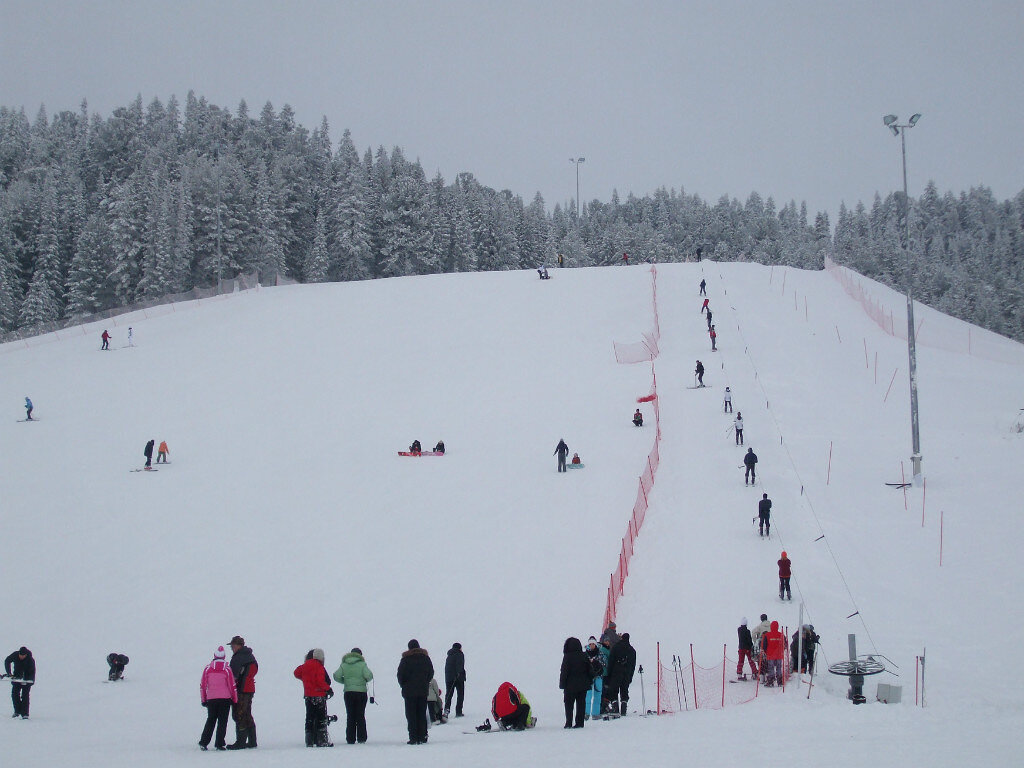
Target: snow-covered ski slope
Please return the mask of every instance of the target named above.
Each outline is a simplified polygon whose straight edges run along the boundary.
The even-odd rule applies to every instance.
[[[827,273],[707,262],[657,267],[662,351],[656,363],[662,418],[661,466],[619,609],[619,629],[630,632],[644,668],[647,705],[654,706],[655,643],[709,667],[735,648],[738,619],[766,613],[793,627],[802,597],[831,663],[846,658],[846,633],[899,665],[901,676],[870,679],[904,684],[904,705],[852,707],[844,698],[846,681],[824,675],[808,701],[805,688],[719,711],[591,724],[581,732],[563,732],[557,679],[563,638],[599,634],[606,589],[655,429],[630,424],[636,398],[650,391],[651,366],[615,364],[611,341],[635,341],[652,326],[649,266],[559,271],[543,282],[532,272],[459,275],[260,290],[150,318],[119,318],[111,352],[99,352],[100,325],[46,344],[0,346],[0,404],[8,403],[9,423],[0,425],[1,652],[29,645],[39,664],[30,722],[0,718],[5,755],[18,765],[181,765],[208,758],[195,746],[205,714],[198,704],[198,677],[216,646],[242,633],[261,663],[254,709],[261,746],[248,760],[261,765],[300,765],[331,758],[352,765],[675,765],[684,760],[726,766],[773,758],[799,765],[961,765],[966,761],[1013,762],[1024,709],[1012,662],[1016,639],[1024,636],[1020,479],[1024,442],[1013,430],[1024,389],[1024,347],[995,338],[1002,362],[918,347],[925,490],[893,491],[910,443],[905,343],[884,334]],[[360,646],[378,679],[366,747],[347,747],[337,725],[335,757],[302,747],[302,687],[290,674],[310,647],[324,647],[331,672],[351,647]],[[433,730],[426,749],[408,748],[394,667],[411,636],[430,651],[441,682],[445,651],[457,640],[465,646],[468,676],[467,718]],[[485,717],[492,693],[507,678],[524,689],[542,723],[535,732],[479,740],[460,732]],[[746,488],[721,395],[727,384],[746,422],[746,442],[760,457],[757,488]],[[133,473],[148,438],[168,441],[173,464],[157,473]],[[778,603],[775,561],[784,547],[794,562],[794,604]],[[914,657],[928,647],[928,709],[913,708]],[[721,351],[711,353],[696,287],[706,277]],[[585,460],[585,470],[557,475],[552,451],[560,437]],[[751,522],[763,491],[774,500],[773,539],[762,541]],[[919,307],[918,320],[938,337],[965,333],[964,324]],[[104,657],[112,650],[131,656],[124,683],[107,684]],[[426,449],[443,438],[447,456],[416,459],[396,456],[416,437]],[[870,291],[900,314],[903,298],[865,280]],[[34,400],[39,423],[17,423],[26,394]],[[706,365],[708,389],[690,390],[698,357]],[[938,568],[940,511],[944,518],[944,565]],[[633,710],[642,702],[639,676],[632,687]],[[122,348],[131,322],[137,346]]]

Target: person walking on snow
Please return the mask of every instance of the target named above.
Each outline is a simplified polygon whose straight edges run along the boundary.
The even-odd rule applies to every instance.
[[[133,347],[133,331],[132,327],[129,327],[127,332],[128,342],[128,347]]]
[[[730,387],[727,386],[725,389],[723,407],[723,412],[731,413],[733,411],[732,404],[732,395]]]
[[[750,484],[756,484],[756,471],[755,467],[758,460],[757,457],[752,448],[748,448],[748,452],[744,457],[743,462],[745,466],[745,485]]]
[[[347,744],[364,743],[368,740],[365,713],[368,700],[367,683],[373,679],[373,674],[366,664],[360,648],[354,647],[351,651],[343,656],[340,666],[333,674],[334,680],[343,684],[343,693],[346,712],[346,740]]]
[[[736,445],[744,445],[744,440],[743,435],[744,423],[742,419],[742,413],[738,412],[736,417],[734,420],[735,442]]]
[[[707,296],[706,291],[706,281],[703,277],[699,285],[700,289],[699,295]]]
[[[105,328],[101,336],[102,341],[101,350],[109,350],[109,341],[111,337]]]
[[[26,417],[26,421],[34,420],[32,418],[33,405],[29,397],[26,396],[25,399]]]
[[[557,456],[557,472],[566,472],[566,457],[569,449],[563,438],[560,440],[554,452]]]
[[[704,371],[704,367],[701,361],[697,360],[696,363],[695,373],[697,378],[697,387],[704,387],[703,379]]]
[[[198,742],[201,749],[206,751],[216,728],[216,735],[214,740],[215,750],[226,750],[226,730],[231,707],[237,700],[237,691],[234,677],[226,661],[226,652],[223,646],[219,646],[213,655],[213,659],[204,669],[201,679],[201,701],[207,712],[207,719]]]
[[[627,266],[629,265],[629,257],[628,253],[623,253],[622,260],[623,264]]]
[[[151,469],[152,459],[155,441],[154,439],[150,439],[147,443],[144,449],[144,455],[146,459],[145,466],[146,469]]]
[[[169,451],[166,441],[162,441],[159,446],[158,450],[157,459],[156,463],[167,463],[167,458]]]
[[[31,651],[23,646],[4,659],[4,668],[6,676],[11,679],[12,689],[11,695],[14,711],[12,717],[20,717],[25,720],[29,719],[30,699],[30,690],[35,681],[36,665]]]
[[[709,298],[706,297],[703,302],[701,309],[702,314],[709,310]]]
[[[737,678],[743,680],[747,679],[743,672],[744,662],[745,658],[749,663],[752,674],[752,679],[756,680],[758,677],[758,671],[753,658],[753,640],[750,631],[747,626],[747,620],[744,616],[738,629],[738,660],[736,672]]]
[[[759,502],[758,506],[759,532],[761,537],[770,536],[770,514],[772,503],[765,492],[762,498]]]
[[[712,319],[713,315],[712,311],[708,307],[706,316],[706,320],[709,331],[712,326]]]
[[[315,648],[307,653],[305,661],[294,670],[293,676],[303,682],[303,691],[305,706],[305,747],[334,747],[329,738],[326,700],[334,695],[328,674],[324,665],[324,651],[319,648]]]
[[[780,600],[785,599],[791,601],[790,578],[791,580],[791,562],[787,555],[786,551],[781,551],[781,557],[778,561],[779,575],[779,594]],[[785,598],[782,596],[785,592]]]
[[[709,329],[709,335],[711,342],[711,351],[717,351],[716,342],[717,334],[714,325],[711,325]]]
[[[444,710],[445,717],[449,715],[453,698],[453,694],[457,694],[456,699],[456,717],[463,717],[463,704],[466,676],[464,652],[460,643],[456,641],[447,654],[445,665],[445,680],[446,694]]]

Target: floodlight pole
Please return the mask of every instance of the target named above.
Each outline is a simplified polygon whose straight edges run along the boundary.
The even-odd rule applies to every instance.
[[[905,134],[907,129],[914,127],[921,115],[915,113],[906,124],[898,124],[898,117],[888,114],[882,121],[901,140],[904,201],[904,220],[905,234],[904,245],[908,270],[907,299],[909,377],[910,383],[912,445],[913,453],[911,457],[913,481],[915,486],[920,485],[922,481],[922,460],[920,444],[917,377],[916,340],[912,291],[914,280],[914,272],[910,246],[909,203],[907,174]]]
[[[585,162],[586,158],[584,157],[580,157],[576,158],[570,158],[570,160],[576,167],[576,207],[577,219],[579,220],[581,216],[580,195],[579,167],[581,163]]]

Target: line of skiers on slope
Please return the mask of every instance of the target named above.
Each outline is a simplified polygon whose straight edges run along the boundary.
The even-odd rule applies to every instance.
[[[706,293],[706,281],[702,279],[700,285],[700,295],[705,296],[701,309],[701,313],[706,315],[706,320],[709,337],[711,341],[711,351],[717,351],[717,334],[715,326],[713,323],[713,313],[709,305],[709,300]]]
[[[787,672],[782,668],[785,659],[786,641],[778,621],[769,622],[767,614],[761,614],[761,621],[753,630],[749,630],[745,616],[738,628],[738,658],[736,674],[738,680],[748,680],[744,670],[744,662],[748,661],[751,671],[751,679],[756,680],[760,677],[767,688],[784,684]],[[813,624],[805,624],[793,634],[790,646],[790,663],[787,673],[813,673],[815,647],[821,638],[814,632]]]

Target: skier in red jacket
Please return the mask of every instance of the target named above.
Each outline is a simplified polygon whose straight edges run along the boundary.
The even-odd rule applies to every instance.
[[[786,650],[786,641],[784,636],[779,630],[778,621],[772,621],[768,632],[764,633],[761,642],[767,666],[763,671],[767,688],[783,683],[783,662]]]
[[[334,695],[324,663],[324,651],[316,647],[308,652],[305,661],[294,670],[294,677],[302,681],[306,712],[305,723],[305,743],[307,747],[332,747],[327,728],[327,710],[326,699]]]

